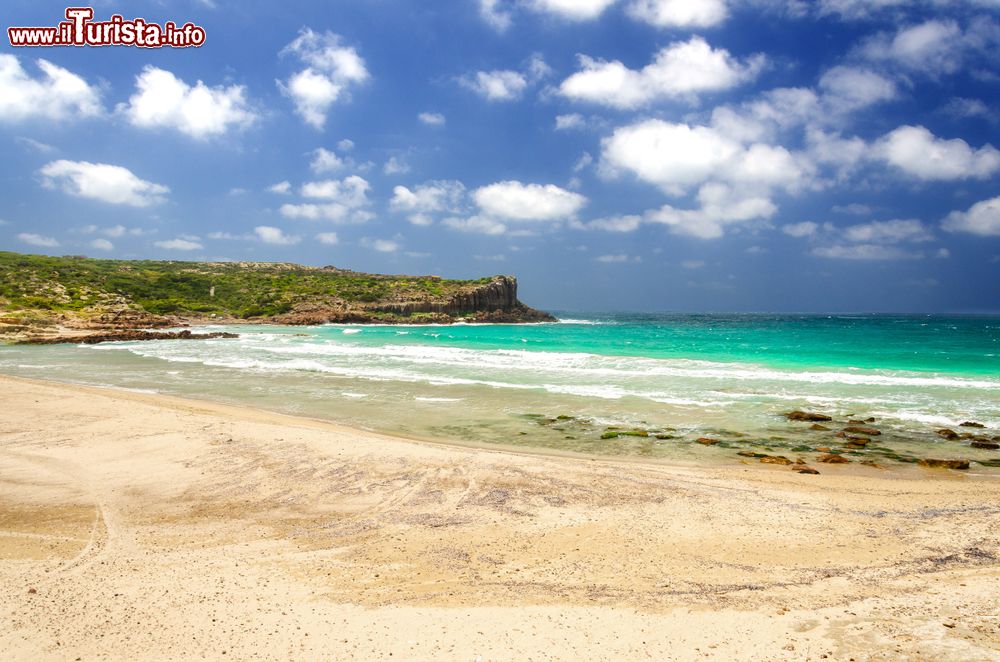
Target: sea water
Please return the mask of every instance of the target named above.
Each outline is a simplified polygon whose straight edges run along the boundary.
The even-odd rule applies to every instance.
[[[816,449],[842,443],[831,435],[848,421],[872,418],[883,433],[871,447],[885,449],[856,454],[885,464],[931,457],[972,459],[974,470],[998,472],[1000,453],[941,438],[934,430],[944,427],[991,437],[1000,434],[1000,317],[849,315],[603,315],[563,314],[559,323],[518,325],[383,326],[333,325],[306,327],[244,326],[225,328],[241,335],[233,339],[10,347],[0,349],[0,373],[191,396],[328,419],[368,429],[457,442],[506,445],[606,455],[652,457],[688,461],[739,461],[738,449],[814,458]],[[834,416],[830,434],[787,421],[782,414],[798,408]],[[958,427],[964,420],[983,423],[986,430]],[[696,442],[702,436],[721,440],[710,448]],[[634,430],[638,436],[613,434]]]

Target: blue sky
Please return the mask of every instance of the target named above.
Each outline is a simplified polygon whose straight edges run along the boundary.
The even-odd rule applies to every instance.
[[[283,2],[95,2],[95,21],[116,13],[157,23],[191,21],[206,28],[207,41],[200,49],[14,48],[3,38],[0,57],[0,249],[123,258],[291,261],[369,271],[467,277],[496,273],[516,274],[526,303],[558,310],[1000,312],[1000,1],[996,0],[488,0]],[[3,26],[51,26],[62,20],[65,5],[43,0],[6,1]]]

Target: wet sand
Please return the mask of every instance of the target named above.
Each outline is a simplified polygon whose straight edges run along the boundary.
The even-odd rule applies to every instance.
[[[0,377],[0,648],[5,659],[401,659],[514,660],[543,659],[1000,660],[1000,480],[915,467],[901,474],[822,465],[822,475],[801,475],[779,466],[698,467],[547,456],[410,441],[306,419],[169,397]]]

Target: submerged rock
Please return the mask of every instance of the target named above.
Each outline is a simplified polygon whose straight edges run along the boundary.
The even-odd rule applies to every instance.
[[[718,444],[721,440],[705,437],[696,439],[696,443],[704,445],[714,445]]]
[[[925,458],[918,461],[918,465],[930,468],[946,468],[960,470],[965,470],[969,469],[969,460],[949,460]]]
[[[971,443],[971,447],[980,449],[993,450],[1000,449],[1000,443],[989,441],[975,441]]]
[[[760,458],[767,457],[767,455],[762,453],[755,452],[755,451],[744,450],[738,452],[737,455],[745,457],[756,458]]]
[[[810,430],[819,431],[829,431],[831,428],[818,423],[815,423],[809,427]]]
[[[834,454],[825,454],[818,457],[817,461],[824,463],[828,463],[832,464],[839,463],[848,463],[851,461],[849,459],[840,455]]]
[[[783,456],[765,456],[760,458],[761,463],[784,465],[790,465],[794,463],[787,458]]]
[[[878,436],[882,434],[878,429],[866,426],[850,426],[843,429],[844,432],[850,434],[856,434],[870,436]]]
[[[960,427],[983,428],[987,427],[985,425],[977,422],[969,421],[965,421],[960,424]]]
[[[798,410],[796,410],[785,414],[786,418],[791,421],[820,422],[832,421],[832,417],[822,414],[809,412],[805,412]]]
[[[936,430],[936,434],[947,440],[954,440],[959,438],[959,434],[952,430],[947,428],[944,428]]]
[[[810,467],[802,467],[797,469],[797,473],[801,474],[818,475],[820,474],[820,472]]]

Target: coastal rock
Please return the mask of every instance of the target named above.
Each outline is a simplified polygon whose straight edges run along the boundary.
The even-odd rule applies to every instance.
[[[947,428],[944,428],[936,430],[936,434],[947,440],[955,440],[959,438],[959,434],[952,430]]]
[[[222,332],[205,333],[201,334],[186,330],[174,332],[163,332],[132,330],[121,330],[81,336],[72,335],[48,337],[30,338],[19,342],[16,344],[26,344],[43,345],[69,343],[96,344],[107,342],[165,340],[175,339],[186,340],[199,340],[219,338],[239,338],[238,334]]]
[[[960,424],[960,427],[981,428],[985,428],[985,425],[977,422],[969,421],[965,421]]]
[[[797,469],[797,473],[801,474],[818,475],[820,474],[820,472],[810,467],[802,467]]]
[[[817,461],[824,463],[834,464],[841,463],[848,463],[851,461],[849,459],[840,455],[834,454],[826,454],[818,457]]]
[[[851,426],[843,429],[845,433],[870,436],[878,436],[882,434],[878,429],[866,426]]]
[[[857,437],[849,437],[845,447],[849,449],[864,449],[870,443],[869,439]]]
[[[798,410],[785,413],[786,418],[791,421],[818,422],[825,422],[832,421],[832,417],[822,414],[810,412],[805,412]]]
[[[918,461],[919,466],[931,468],[946,468],[958,470],[969,470],[969,460],[949,460],[925,458]]]
[[[737,455],[745,457],[756,458],[760,458],[767,457],[767,455],[753,451],[746,450],[742,450],[737,453]]]
[[[765,456],[760,458],[760,462],[768,464],[789,465],[793,464],[793,462],[787,458],[783,456]]]
[[[809,427],[810,430],[819,431],[829,431],[831,428],[818,423],[815,423]]]
[[[832,449],[829,447],[824,446],[822,447],[818,447],[815,449],[817,452],[826,453],[830,453]]]
[[[721,440],[705,437],[697,438],[696,442],[703,445],[714,445],[718,444]]]
[[[993,450],[1000,449],[1000,443],[989,441],[975,441],[971,443],[971,447],[979,449]]]

